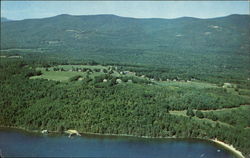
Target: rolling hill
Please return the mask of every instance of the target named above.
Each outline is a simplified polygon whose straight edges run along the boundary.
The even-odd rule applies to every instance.
[[[69,51],[74,52],[86,50],[111,48],[141,49],[145,50],[150,49],[155,49],[179,51],[189,51],[204,53],[204,51],[211,52],[225,51],[236,52],[247,52],[250,47],[250,30],[250,15],[233,15],[225,17],[209,19],[201,19],[186,17],[175,19],[142,19],[128,18],[110,15],[73,16],[64,14],[55,17],[40,19],[31,19],[19,21],[14,21],[1,24],[1,49],[12,48],[50,48],[52,49],[59,46],[65,48]]]

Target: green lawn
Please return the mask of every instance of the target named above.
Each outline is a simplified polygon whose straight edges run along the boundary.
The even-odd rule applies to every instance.
[[[160,81],[155,83],[157,83],[157,84],[165,86],[174,87],[181,87],[194,88],[192,87],[199,88],[218,88],[218,86],[214,84],[202,82],[196,81],[187,82],[181,81]]]
[[[0,52],[5,53],[17,53],[15,52],[28,53],[39,52],[43,52],[41,48],[31,49],[25,49],[17,48],[14,48],[10,49],[0,50]]]
[[[62,68],[66,70],[71,70],[73,68],[89,68],[93,70],[94,69],[108,69],[108,66],[96,65],[59,65],[54,67],[61,68]],[[53,67],[49,68],[51,69],[55,68]]]
[[[173,111],[169,111],[170,114],[181,116],[188,116],[186,114],[187,110],[183,110],[179,111],[175,110]]]
[[[217,116],[219,121],[224,122],[230,124],[234,126],[236,126],[240,125],[244,127],[250,127],[250,105],[243,105],[237,108],[231,108],[220,110],[216,110],[210,111],[212,110],[206,111],[204,111],[204,113],[205,115],[211,113],[212,113]]]
[[[212,110],[199,110],[206,113],[207,112],[228,112],[234,110],[236,110],[240,108],[245,106],[246,105],[242,105],[239,107],[234,107],[230,108],[232,107],[228,108],[224,108]]]
[[[197,117],[194,116],[193,118],[199,120],[205,120],[211,123],[215,123],[217,122],[224,125],[228,126],[232,125],[233,126],[238,126],[239,124],[243,127],[245,128],[250,127],[250,121],[249,123],[250,117],[250,105],[241,105],[243,106],[232,108],[226,108],[214,110],[201,110],[203,113],[205,117],[205,118],[201,119]],[[176,111],[169,111],[169,113],[175,115],[189,117],[185,114],[187,110]],[[214,121],[210,119],[206,118],[206,116],[210,113],[212,113],[217,116],[218,120],[219,121]],[[231,117],[233,116],[238,116],[236,117]],[[195,109],[194,112],[196,111]]]
[[[195,116],[191,118],[194,119],[199,122],[203,122],[210,123],[215,126],[216,123],[218,123],[225,126],[230,126],[229,124],[224,122],[218,121],[214,121],[210,119],[204,118],[202,118],[202,119]],[[176,111],[169,111],[170,114],[179,116],[190,117],[186,115],[187,110],[183,110],[179,111],[175,110]],[[194,112],[196,111],[195,109]]]
[[[57,81],[67,81],[72,77],[77,76],[75,75],[80,75],[84,77],[87,75],[87,72],[84,72],[70,71],[74,68],[88,68],[92,70],[93,70],[93,72],[89,73],[89,77],[93,78],[100,75],[105,74],[102,70],[104,69],[108,70],[111,66],[93,65],[57,65],[59,66],[49,67],[47,72],[45,68],[38,67],[40,68],[36,68],[36,70],[40,70],[42,73],[42,75],[38,76],[34,76],[29,79],[45,79]],[[112,75],[117,77],[124,76],[136,76],[132,74],[121,75],[118,71],[113,70],[113,71]],[[54,68],[58,68],[60,69],[62,68],[66,71],[54,71]],[[99,72],[94,71],[94,68],[95,69],[100,69],[101,71]]]
[[[109,68],[104,66],[98,65],[93,65],[95,66],[87,65],[59,65],[57,66],[48,68],[48,70],[47,72],[45,68],[36,68],[36,70],[40,70],[42,73],[42,75],[38,76],[34,76],[29,79],[45,79],[57,81],[68,81],[70,78],[75,76],[80,75],[84,77],[88,74],[85,72],[69,71],[73,68],[88,68],[93,70],[94,69],[107,69]],[[105,73],[101,72],[94,72],[89,74],[89,77],[94,78],[94,77]],[[56,71],[52,70],[55,68],[62,68],[66,71]]]
[[[57,81],[67,81],[70,80],[68,79],[77,75],[80,75],[85,76],[85,73],[81,72],[77,72],[61,71],[48,71],[42,70],[42,75],[40,76],[34,76],[30,78],[33,79],[45,79]]]

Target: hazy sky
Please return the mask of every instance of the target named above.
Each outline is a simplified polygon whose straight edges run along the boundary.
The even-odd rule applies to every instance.
[[[1,17],[6,17],[10,19],[16,20],[32,18],[40,18],[54,16],[61,14],[83,15],[98,14],[113,14],[121,16],[129,17],[144,18],[175,18],[185,16],[203,18],[210,18],[215,17],[226,16],[232,14],[249,14],[249,1],[205,1],[201,2],[193,1],[154,1],[156,2],[148,1],[82,1],[1,1]]]

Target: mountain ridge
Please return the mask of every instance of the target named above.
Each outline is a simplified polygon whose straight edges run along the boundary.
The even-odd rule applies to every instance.
[[[126,18],[113,15],[95,15],[75,16],[64,14],[58,16],[40,19],[30,19],[1,23],[1,49],[42,49],[44,53],[79,59],[85,59],[114,62],[149,63],[160,65],[164,65],[165,62],[174,57],[173,61],[178,59],[178,63],[182,63],[181,57],[183,53],[190,56],[202,56],[206,54],[214,55],[222,55],[227,56],[232,55],[243,55],[249,58],[250,42],[250,15],[232,15],[225,17],[209,19],[199,19],[186,17],[174,19],[146,19]],[[159,61],[159,63],[152,62]]]
[[[201,27],[209,27],[213,22],[217,22],[213,25],[221,25],[222,27],[226,27],[222,25],[234,25],[240,27],[237,23],[234,23],[234,19],[240,21],[246,25],[245,28],[246,30],[250,23],[250,15],[233,15],[218,19],[219,18],[207,19],[201,19],[186,17],[174,19],[147,19],[125,18],[113,15],[99,15],[75,16],[64,14],[57,16],[48,18],[36,19],[29,19],[17,21],[13,21],[9,23],[2,24],[3,28],[3,32],[7,31],[4,27],[6,24],[9,27],[15,27],[15,25],[20,25],[33,26],[38,28],[44,26],[48,26],[48,28],[50,24],[51,29],[54,28],[62,29],[63,28],[87,29],[89,30],[96,29],[100,30],[105,28],[105,30],[111,32],[115,30],[120,30],[124,31],[124,28],[130,28],[132,32],[137,31],[144,31],[145,33],[152,32],[156,30],[164,30],[168,29],[169,30],[175,28],[181,28],[178,30],[173,30],[179,33],[176,31],[182,32],[188,29],[190,31],[199,24],[200,28],[198,29],[204,29]],[[21,27],[11,31],[17,31],[18,34],[20,29],[22,30],[26,29]],[[241,32],[241,30],[237,30],[235,31]],[[227,23],[222,23],[227,20]],[[210,31],[208,30],[201,30],[204,31]],[[138,30],[138,26],[140,29]],[[44,30],[40,30],[40,32]]]
[[[41,19],[45,19],[57,17],[86,17],[103,16],[118,17],[123,18],[136,19],[138,20],[143,19],[141,20],[150,19],[156,19],[167,20],[184,19],[197,19],[204,20],[213,19],[229,17],[246,16],[244,17],[250,16],[250,14],[233,14],[222,16],[207,18],[201,18],[189,16],[185,16],[172,18],[167,18],[145,17],[135,17],[123,16],[112,14],[97,14],[81,15],[64,14],[59,14],[57,15],[48,17],[36,18],[28,18],[17,20],[11,20],[7,18],[3,17],[0,18],[8,19],[10,21],[15,21],[30,20]]]

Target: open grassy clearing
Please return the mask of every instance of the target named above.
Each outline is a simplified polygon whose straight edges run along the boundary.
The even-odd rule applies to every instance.
[[[228,112],[234,110],[238,110],[236,109],[242,108],[248,106],[250,106],[250,105],[241,105],[240,107],[236,107],[224,108],[212,110],[201,110],[199,111],[206,112],[222,112],[220,111],[226,112],[227,111]]]
[[[195,116],[191,118],[194,119],[200,122],[201,121],[208,123],[212,123],[210,124],[215,125],[217,123],[218,123],[225,126],[232,126],[228,124],[220,121],[214,121],[210,119],[204,118],[202,118],[202,119]],[[174,110],[176,111],[169,111],[169,113],[175,115],[179,116],[190,117],[186,115],[187,110],[178,111]]]
[[[250,110],[250,105],[241,105],[240,107],[228,108],[219,109],[213,110],[201,110],[203,113],[205,118],[201,119],[195,116],[192,118],[199,120],[206,120],[210,122],[211,123],[218,123],[229,126],[238,126],[240,123],[241,127],[247,128],[250,127],[250,114],[249,116]],[[169,111],[170,114],[181,116],[190,117],[186,115],[187,111],[187,110],[178,111],[176,110],[174,111]],[[213,120],[206,118],[210,116],[207,115],[215,115],[218,119],[217,121],[213,121]],[[192,110],[195,112],[198,110]],[[238,116],[236,117],[231,117],[233,116]]]
[[[51,70],[56,67],[58,68],[62,68],[66,70],[72,70],[72,68],[88,68],[93,70],[94,69],[106,69],[106,71],[109,67],[110,66],[95,65],[59,65],[57,66],[49,68],[51,69]]]
[[[33,76],[29,78],[32,79],[46,79],[51,80],[58,81],[62,82],[69,81],[69,79],[75,76],[78,76],[79,75],[83,77],[83,78],[87,76],[87,74],[87,72],[68,71],[53,71],[53,68],[49,68],[49,71],[46,71],[45,68],[37,68],[38,71],[39,69],[42,73],[42,75],[38,76]],[[93,72],[95,73],[88,74],[88,76],[91,78],[95,78],[93,77],[98,76],[104,74],[103,72]]]
[[[169,111],[170,114],[181,116],[187,116],[188,117],[186,114],[187,110],[180,110],[182,111],[172,110],[174,111]]]
[[[41,48],[29,49],[15,48],[11,48],[13,49],[4,49],[0,50],[1,53],[27,53],[40,52],[44,52]]]
[[[204,114],[205,116],[211,114],[215,115],[218,119],[219,121],[227,123],[234,126],[238,126],[241,125],[243,127],[250,127],[250,105],[243,105],[237,108],[232,108],[221,110],[208,111],[204,111]]]
[[[157,83],[157,84],[165,86],[174,87],[179,87],[194,88],[192,87],[199,88],[217,88],[219,87],[215,84],[208,83],[197,81],[191,81],[187,82],[183,81],[159,81],[155,83]]]
[[[83,78],[87,76],[93,79],[94,77],[106,74],[109,74],[116,77],[127,76],[140,78],[133,74],[134,73],[121,74],[117,71],[116,71],[114,67],[110,66],[94,65],[60,65],[52,67],[46,68],[39,67],[35,69],[42,72],[42,75],[38,76],[33,76],[29,78],[32,79],[45,79],[57,81],[69,81],[69,79],[75,76],[81,75]]]
[[[205,113],[208,112],[206,113],[211,112],[218,112],[218,113],[220,112],[225,113],[230,112],[234,110],[240,110],[238,109],[246,110],[250,109],[250,105],[242,105],[239,107],[234,107],[226,108],[211,110],[200,110],[200,111]],[[186,115],[187,111],[187,110],[174,110],[169,112],[172,114],[177,115],[188,116]],[[195,112],[198,111],[194,109],[193,111]]]
[[[229,126],[232,126],[228,124],[220,121],[214,121],[210,119],[204,118],[202,118],[202,119],[195,116],[191,118],[194,119],[198,121],[198,122],[202,122],[211,123],[212,125],[216,125],[214,124],[218,123],[222,125]],[[169,113],[175,115],[179,116],[190,117],[186,115],[186,111],[188,110],[185,110],[181,111],[169,111]]]
[[[28,49],[16,48],[12,48],[10,49],[4,49],[0,50],[1,51],[28,51],[39,50],[37,49]]]
[[[42,74],[43,75],[37,76],[33,76],[29,78],[32,79],[45,79],[57,81],[67,81],[72,77],[77,76],[75,75],[80,75],[85,76],[85,73],[77,72],[65,72],[57,71],[59,72],[53,71],[49,71],[41,70]]]

